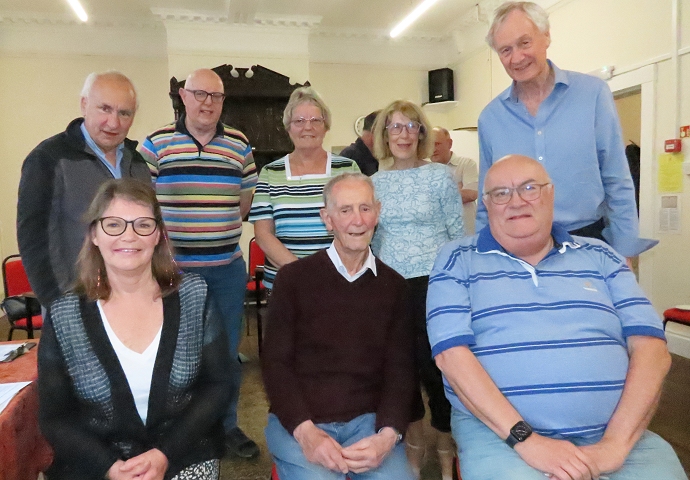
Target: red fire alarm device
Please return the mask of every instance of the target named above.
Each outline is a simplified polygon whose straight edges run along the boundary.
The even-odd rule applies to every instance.
[[[665,141],[665,152],[668,153],[677,153],[681,152],[681,140],[679,139],[671,139]]]

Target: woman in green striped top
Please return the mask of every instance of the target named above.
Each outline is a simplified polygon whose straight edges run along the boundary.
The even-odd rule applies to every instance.
[[[331,154],[323,148],[323,140],[331,124],[330,111],[316,91],[309,87],[301,87],[293,92],[284,112],[283,123],[295,147],[292,153],[265,166],[260,173],[248,221],[254,224],[256,241],[265,253],[267,258],[264,283],[270,289],[277,270],[284,265],[329,246],[333,237],[327,230],[318,213],[323,204],[322,194],[324,186],[331,177],[346,172],[359,172],[359,168],[353,160]]]

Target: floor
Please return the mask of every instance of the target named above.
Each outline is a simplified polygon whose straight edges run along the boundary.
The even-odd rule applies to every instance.
[[[263,431],[266,424],[268,407],[263,389],[258,358],[255,316],[253,311],[248,310],[249,334],[245,334],[240,349],[246,360],[243,364],[243,379],[239,405],[239,422],[242,429],[260,445],[261,453],[259,457],[251,460],[244,460],[229,458],[223,459],[221,466],[221,478],[229,480],[265,480],[269,478],[272,462],[266,446]],[[674,354],[672,367],[666,381],[657,413],[650,425],[650,429],[659,434],[672,444],[680,458],[686,472],[690,473],[690,360]],[[422,472],[422,480],[440,480],[440,471],[434,455],[429,455],[427,463]],[[7,321],[0,316],[0,339],[5,340],[7,336]],[[25,332],[17,332],[14,339],[25,339]]]

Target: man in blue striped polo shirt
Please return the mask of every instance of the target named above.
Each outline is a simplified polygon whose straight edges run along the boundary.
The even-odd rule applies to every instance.
[[[542,165],[530,158],[511,154],[494,164],[487,173],[483,197],[490,223],[479,234],[449,243],[440,252],[430,278],[427,308],[427,324],[432,353],[445,378],[447,395],[453,407],[452,429],[459,447],[462,476],[465,480],[508,478],[512,480],[571,479],[607,478],[621,480],[634,478],[687,479],[671,446],[646,428],[654,412],[670,362],[661,322],[623,258],[602,241],[572,236],[553,221],[554,187]]]

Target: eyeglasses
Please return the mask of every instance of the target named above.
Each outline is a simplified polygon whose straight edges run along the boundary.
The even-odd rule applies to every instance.
[[[212,103],[218,103],[222,102],[225,97],[225,94],[220,92],[209,92],[202,90],[196,90],[184,89],[187,91],[193,93],[196,100],[202,103],[206,100],[209,95],[212,99]]]
[[[322,117],[312,117],[308,119],[303,117],[302,117],[289,121],[292,125],[298,128],[302,128],[306,127],[307,123],[309,123],[315,128],[322,127],[325,123],[325,119]]]
[[[124,219],[119,217],[111,216],[98,219],[104,232],[110,236],[118,236],[123,234],[126,230],[128,224],[131,224],[135,233],[140,236],[149,236],[155,232],[158,223],[155,218],[147,217],[140,217],[130,221]]]
[[[550,183],[539,184],[533,183],[528,183],[514,188],[503,187],[492,190],[484,194],[484,196],[488,196],[494,204],[499,205],[507,204],[512,198],[515,191],[521,199],[525,201],[534,201],[540,197],[542,188],[552,184]]]
[[[410,134],[415,134],[419,133],[422,128],[422,124],[416,121],[412,121],[406,124],[398,123],[394,123],[390,124],[385,127],[388,130],[389,134],[396,135],[400,135],[404,129]]]

